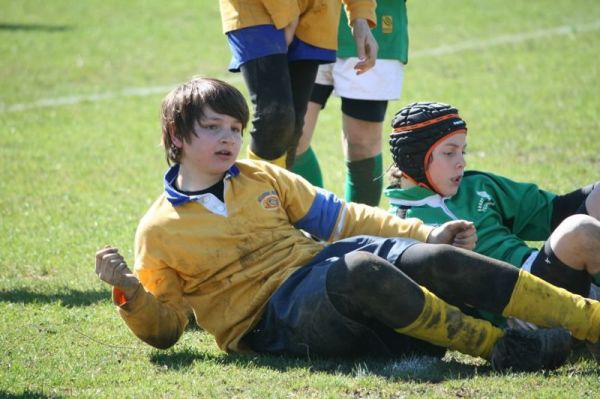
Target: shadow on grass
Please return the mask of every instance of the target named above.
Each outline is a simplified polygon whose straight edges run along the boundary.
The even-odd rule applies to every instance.
[[[452,359],[444,361],[427,357],[385,358],[362,357],[356,358],[315,358],[311,359],[280,356],[228,354],[215,354],[196,350],[189,348],[179,350],[159,351],[153,352],[150,356],[150,361],[160,367],[176,371],[191,368],[195,362],[207,362],[222,365],[234,365],[240,367],[262,368],[284,372],[296,369],[307,369],[312,372],[319,373],[339,374],[358,377],[363,376],[373,375],[395,380],[432,383],[450,380],[470,379],[476,375],[485,375],[492,372],[490,367],[470,365],[459,362]]]
[[[34,31],[57,32],[61,32],[73,29],[69,26],[63,25],[33,24],[9,23],[0,23],[0,30],[23,31]]]
[[[38,292],[29,290],[24,288],[5,290],[0,291],[0,302],[5,302],[29,304],[42,303],[47,303],[60,302],[63,306],[70,307],[78,307],[89,306],[102,301],[106,301],[110,299],[110,293],[105,290],[89,290],[85,291],[66,288],[59,292],[51,293]]]
[[[22,393],[17,394],[8,392],[0,389],[0,398],[11,399],[41,399],[58,398],[62,398],[61,396],[53,395],[48,395],[41,393],[27,390]]]

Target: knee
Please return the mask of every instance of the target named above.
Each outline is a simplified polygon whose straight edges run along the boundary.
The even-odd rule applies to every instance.
[[[275,159],[286,153],[295,135],[296,125],[294,108],[290,105],[275,103],[256,111],[255,117],[253,121],[253,129],[251,133],[253,140],[253,148],[260,157],[267,159]]]
[[[348,277],[354,287],[357,288],[365,282],[379,279],[384,268],[391,266],[381,258],[371,253],[362,251],[357,251],[349,254],[345,255],[344,261],[347,266]]]
[[[397,293],[399,287],[405,287],[410,279],[394,265],[386,260],[369,252],[357,251],[349,254],[344,257],[345,272],[343,279],[347,288],[358,301],[370,300],[376,293],[380,295],[393,292]]]
[[[588,247],[597,248],[600,243],[600,221],[588,215],[580,214],[576,214],[568,217],[556,228],[551,237],[551,241],[553,241],[557,244],[567,245],[573,248],[584,248]]]
[[[600,245],[600,222],[591,216],[579,214],[568,217],[557,227],[550,237],[549,241],[551,249],[561,262],[577,270],[583,270],[592,265],[597,263],[597,252]]]
[[[380,153],[381,151],[381,131],[380,124],[369,123],[366,128],[360,128],[344,126],[344,132],[348,154],[350,155],[352,159],[359,159],[370,158]],[[372,125],[376,126],[374,129]]]
[[[383,266],[380,258],[370,253],[357,251],[346,255],[332,265],[327,274],[326,287],[330,299],[338,311],[348,316],[363,314],[365,306],[372,301],[374,297],[378,297],[373,293],[379,293],[381,288],[380,282],[384,280],[381,276],[380,270]]]
[[[349,146],[365,150],[366,151],[380,151],[381,147],[381,133],[377,132],[379,133],[375,135],[363,134],[352,134],[346,133],[346,139]]]

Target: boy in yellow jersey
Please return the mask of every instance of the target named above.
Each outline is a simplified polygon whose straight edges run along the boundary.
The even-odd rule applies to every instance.
[[[214,336],[219,347],[226,351],[319,356],[432,354],[441,356],[447,347],[489,360],[496,369],[537,370],[559,367],[570,353],[570,331],[575,338],[596,343],[600,337],[600,303],[568,293],[509,265],[471,252],[477,238],[470,222],[453,221],[433,229],[416,219],[404,220],[377,208],[341,201],[334,194],[316,188],[292,172],[263,161],[236,160],[250,112],[240,92],[223,81],[198,77],[174,89],[162,103],[163,142],[170,167],[165,175],[163,192],[143,217],[136,232],[133,274],[116,248],[106,247],[96,252],[96,274],[113,287],[113,300],[128,327],[143,341],[157,348],[168,348],[177,342],[188,323],[190,310],[201,327]],[[565,327],[531,331],[501,330],[487,321],[469,317],[457,307],[467,305],[526,320],[547,327]],[[477,284],[467,285],[453,276],[466,272],[481,276]],[[318,242],[306,237],[301,229],[323,240]]]

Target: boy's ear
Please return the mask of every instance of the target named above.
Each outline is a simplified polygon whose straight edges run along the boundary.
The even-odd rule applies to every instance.
[[[170,131],[169,133],[171,140],[171,141],[177,148],[181,148],[183,147],[183,143],[182,139],[177,136],[173,131]]]

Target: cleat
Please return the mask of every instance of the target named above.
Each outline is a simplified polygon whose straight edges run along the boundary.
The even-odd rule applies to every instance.
[[[509,329],[505,330],[504,336],[499,339],[492,350],[490,361],[493,369],[497,371],[535,371],[556,369],[565,363],[571,352],[571,335],[567,330],[560,328],[529,330]]]
[[[587,360],[592,359],[600,364],[600,341],[595,344],[587,341],[583,341],[573,338],[572,343],[572,353],[570,361],[576,361],[581,359],[585,359]]]
[[[591,354],[594,360],[598,363],[600,363],[600,341],[599,341],[594,344],[590,343],[591,342],[586,342],[586,345],[588,350]]]

